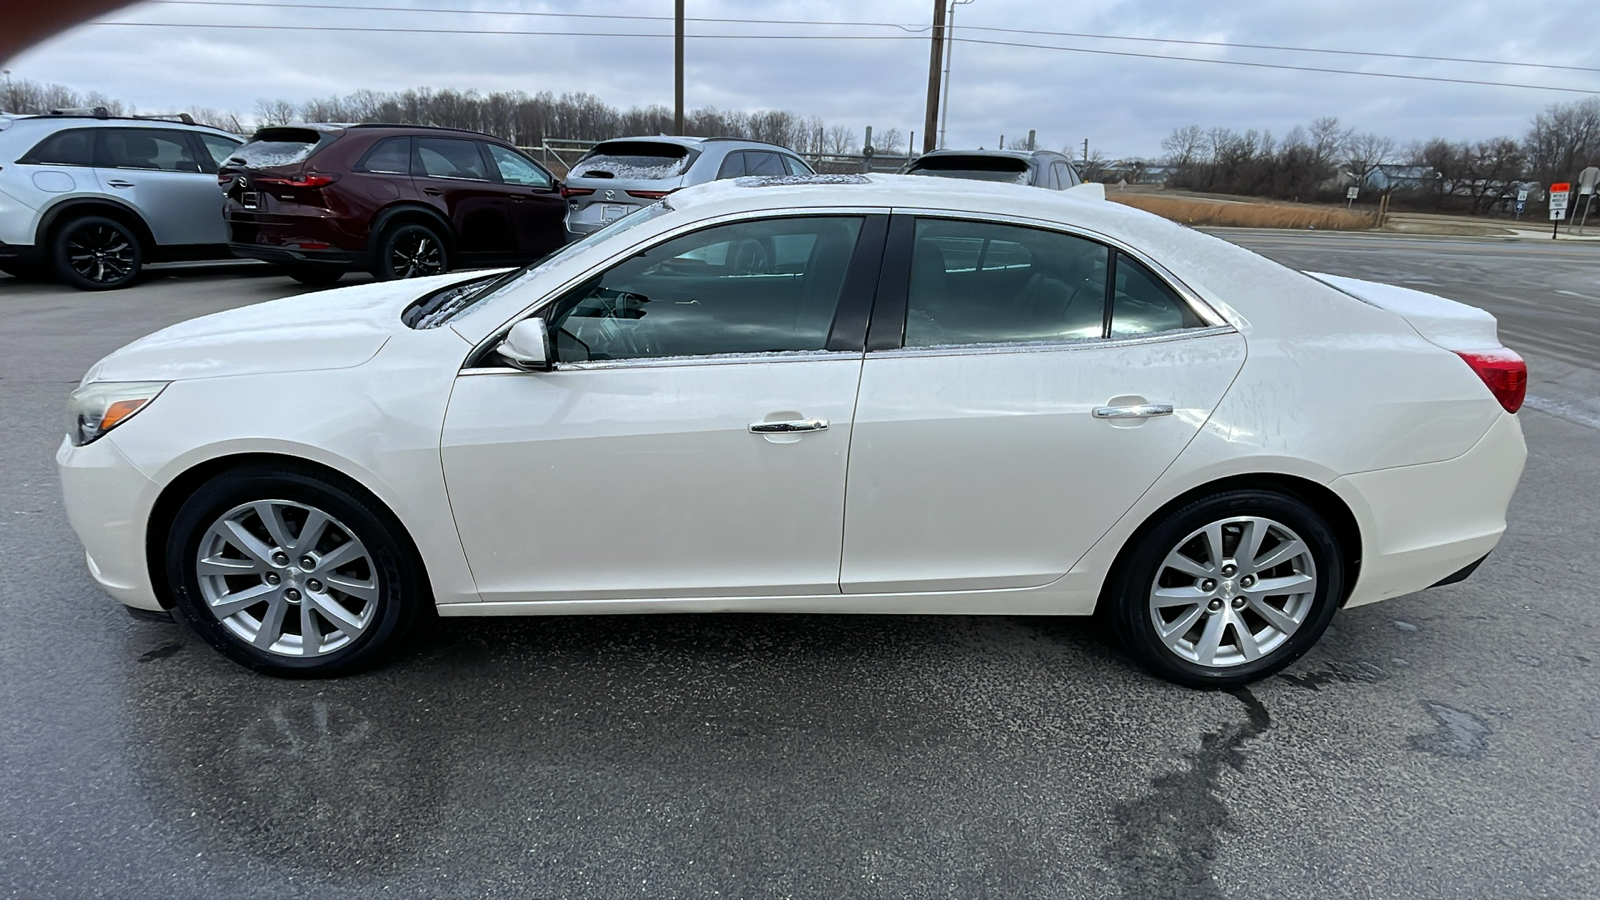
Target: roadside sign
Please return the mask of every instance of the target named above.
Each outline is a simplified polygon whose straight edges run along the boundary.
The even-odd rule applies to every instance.
[[[1597,183],[1600,183],[1600,167],[1590,166],[1580,172],[1579,179],[1579,195],[1590,195],[1595,193]]]
[[[1519,215],[1525,211],[1526,203],[1525,194],[1517,200],[1515,204],[1515,213]]]
[[[1346,195],[1348,200],[1355,200],[1359,195],[1359,188],[1353,185],[1349,187],[1348,186]]]
[[[1516,199],[1519,205],[1525,203],[1528,198],[1529,192],[1526,188],[1521,188],[1517,193]]]
[[[1549,196],[1549,204],[1552,220],[1564,218],[1564,212],[1567,207],[1570,190],[1570,183],[1557,183],[1551,185]],[[1556,215],[1559,211],[1563,215]]]

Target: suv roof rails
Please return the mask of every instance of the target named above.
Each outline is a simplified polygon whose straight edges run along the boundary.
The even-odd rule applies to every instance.
[[[57,117],[80,117],[107,120],[170,120],[189,125],[198,125],[189,113],[131,115],[127,116],[111,116],[105,106],[91,107],[57,108],[50,111],[47,115]]]
[[[503,140],[487,133],[465,128],[458,128],[443,126],[422,125],[398,123],[368,122],[364,123],[343,124],[339,123],[319,123],[323,124],[341,124],[341,127],[352,128],[404,128],[434,130],[480,135],[497,139]]]

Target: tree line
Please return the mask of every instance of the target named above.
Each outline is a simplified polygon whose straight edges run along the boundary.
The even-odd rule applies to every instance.
[[[1543,188],[1555,182],[1575,180],[1581,168],[1600,164],[1600,97],[1552,105],[1534,115],[1523,137],[1506,135],[1473,141],[1453,141],[1438,137],[1401,146],[1392,138],[1343,126],[1336,117],[1324,117],[1289,131],[1280,141],[1267,131],[1191,126],[1176,128],[1162,143],[1168,185],[1194,190],[1306,201],[1342,197],[1347,186],[1392,189],[1395,199],[1413,206],[1464,211],[1477,214],[1507,211],[1521,188],[1530,181]],[[1378,178],[1378,173],[1394,166],[1410,167],[1410,171],[1394,171],[1395,178]]]

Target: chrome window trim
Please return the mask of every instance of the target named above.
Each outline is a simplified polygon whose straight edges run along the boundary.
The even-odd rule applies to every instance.
[[[504,321],[473,347],[466,360],[474,359],[498,343],[516,322],[535,314],[578,285],[627,259],[645,247],[658,245],[695,231],[750,219],[777,218],[802,218],[818,216],[865,216],[889,214],[893,209],[886,206],[807,207],[775,214],[771,209],[750,210],[706,218],[683,224],[619,247],[616,252],[564,282]],[[674,359],[710,359],[714,357],[675,357]],[[799,352],[829,352],[825,351],[794,351]],[[464,362],[463,371],[468,371]]]
[[[1227,325],[1227,321],[1196,292],[1163,265],[1140,250],[1106,234],[1076,225],[1022,216],[993,213],[895,207],[892,213],[919,217],[979,221],[1033,228],[1067,234],[1097,242],[1123,252],[1148,267],[1183,299],[1208,327]]]
[[[666,357],[555,363],[548,372],[712,366],[805,362],[825,360],[861,360],[865,354],[861,351],[777,351],[758,353]],[[459,374],[464,376],[498,374],[541,374],[503,366],[483,366],[460,370]]]
[[[1176,329],[1142,335],[1108,338],[1080,338],[1055,341],[1039,341],[951,345],[906,348],[866,352],[867,360],[945,356],[971,356],[1082,350],[1111,348],[1160,343],[1238,333],[1234,327],[1225,324],[1198,328]]]

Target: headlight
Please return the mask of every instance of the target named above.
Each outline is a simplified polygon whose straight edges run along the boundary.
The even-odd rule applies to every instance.
[[[138,412],[159,395],[169,382],[98,382],[83,385],[69,394],[68,405],[69,418],[68,435],[74,445],[82,446],[92,442]]]

